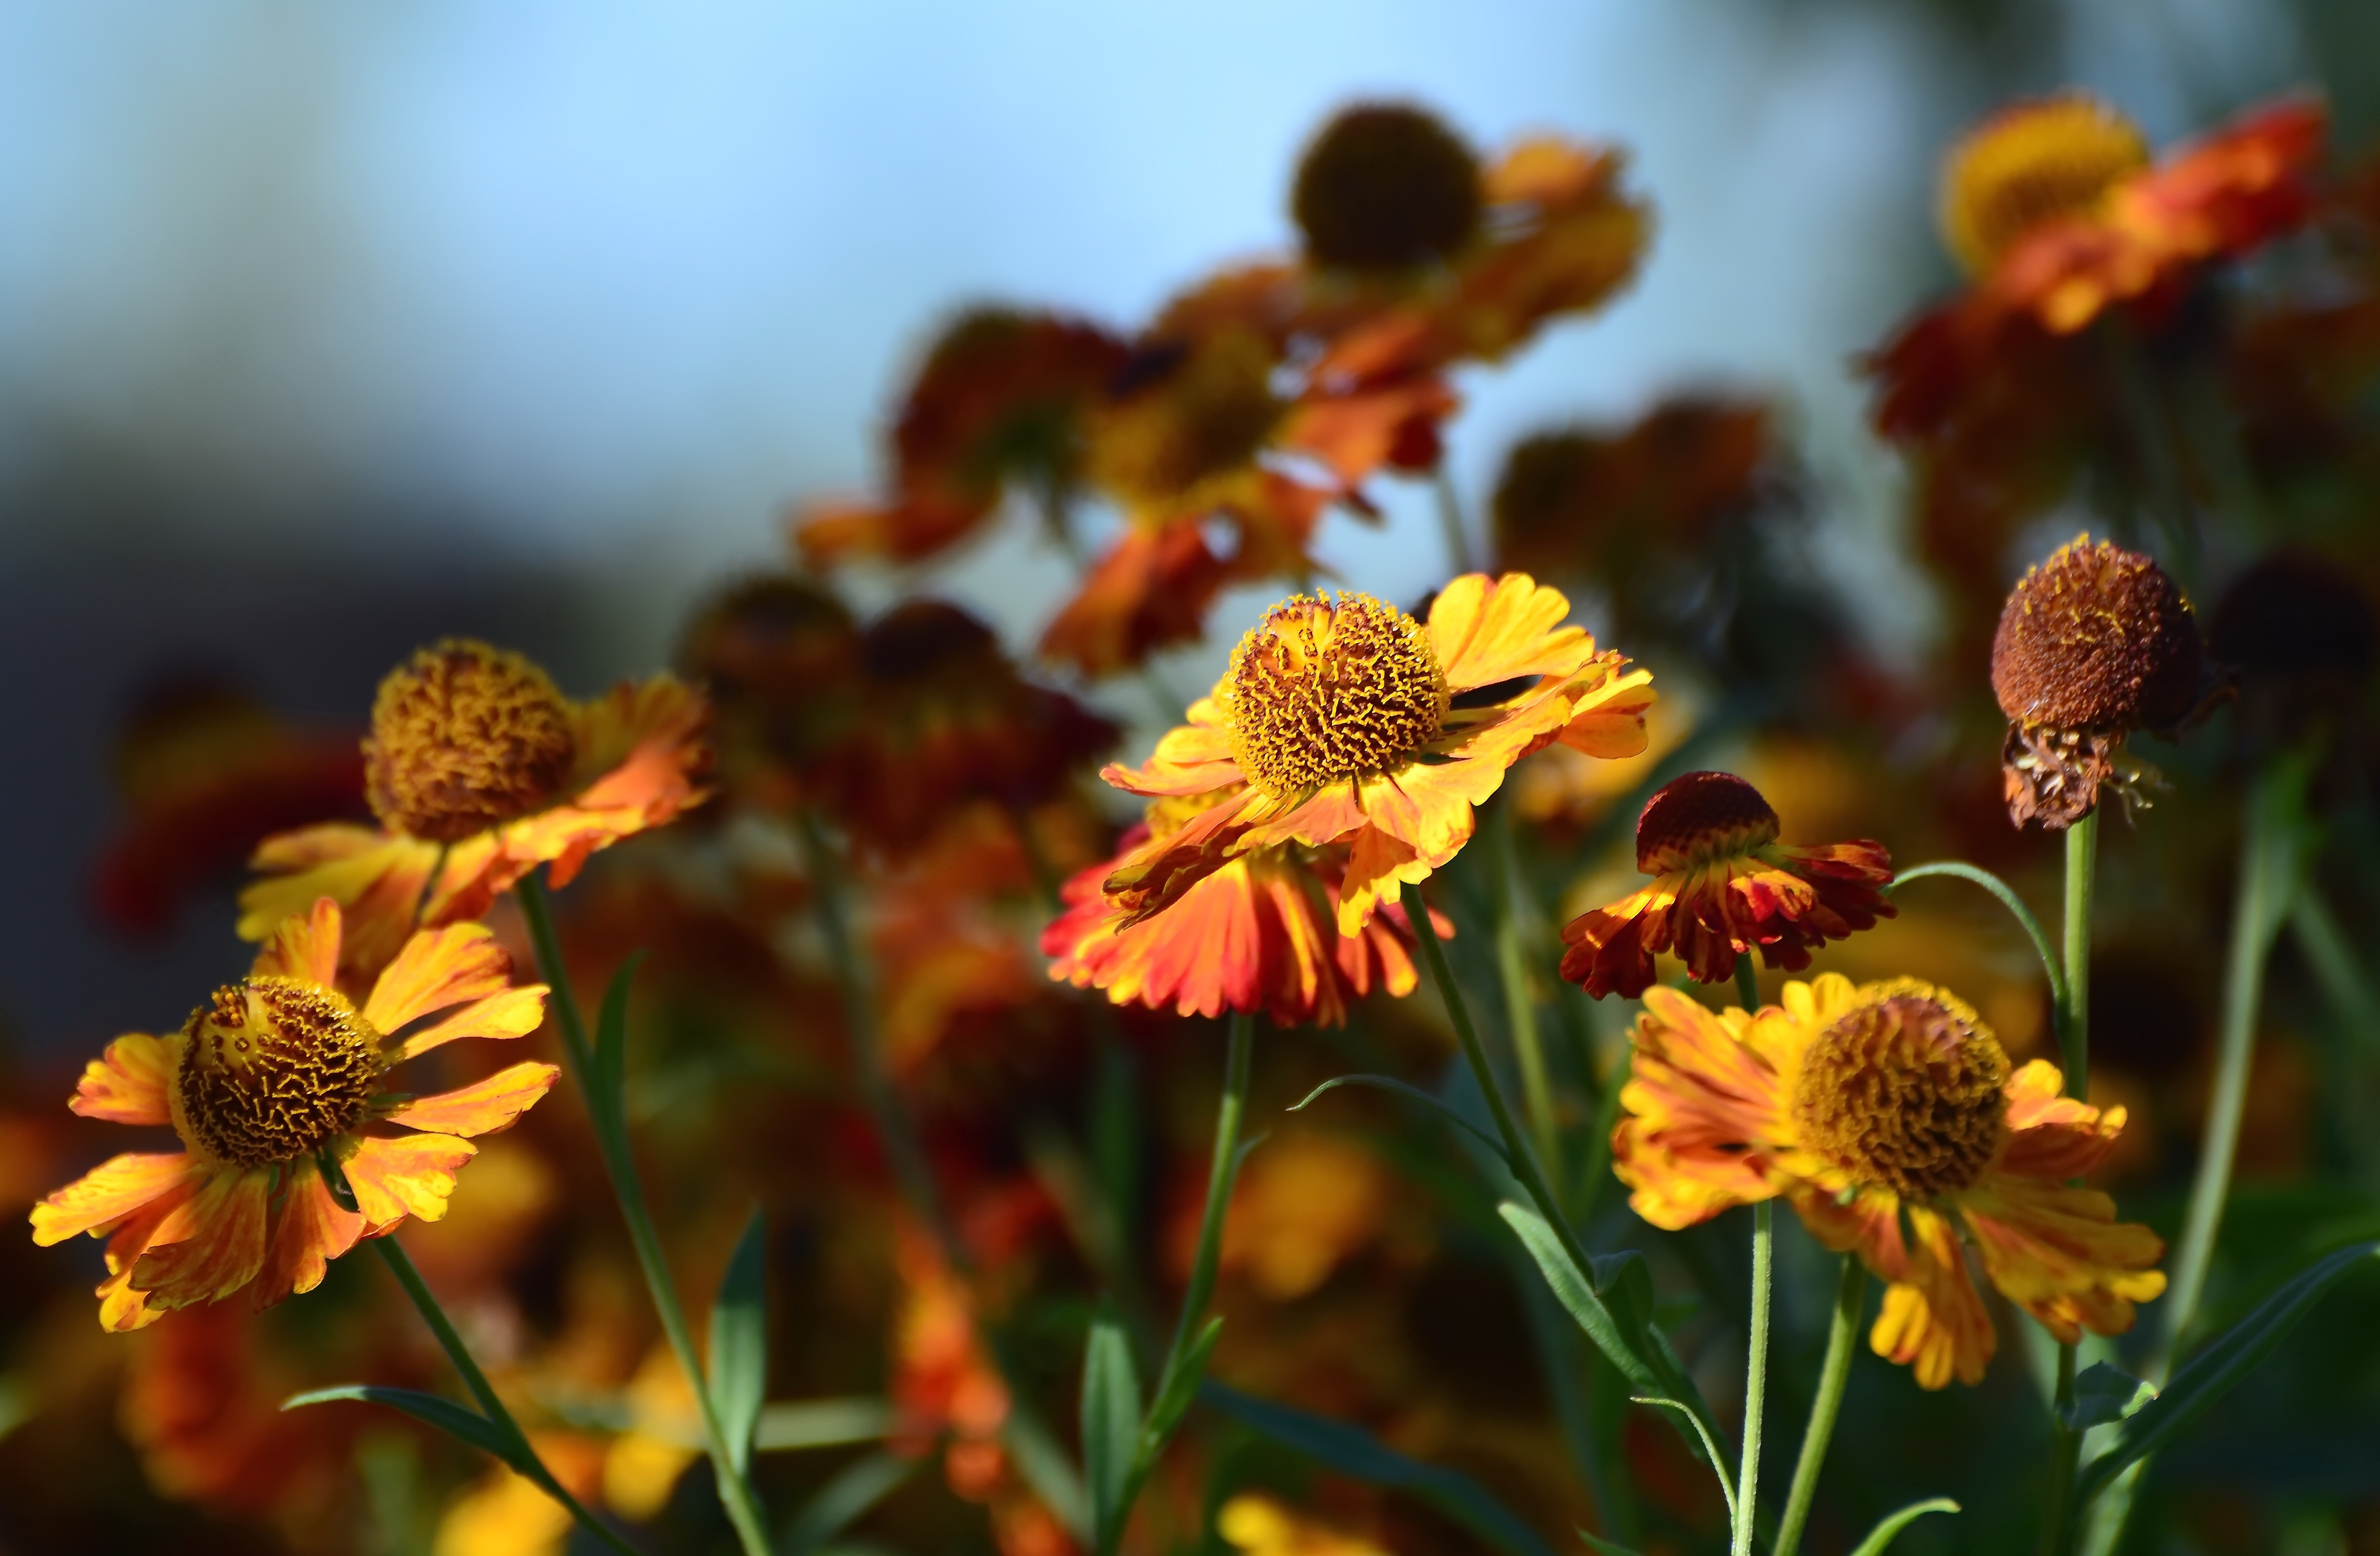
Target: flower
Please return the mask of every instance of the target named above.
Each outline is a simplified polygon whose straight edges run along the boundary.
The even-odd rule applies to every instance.
[[[2003,749],[2003,787],[2011,820],[2020,828],[2030,819],[2060,831],[2095,808],[2102,785],[2111,785],[2130,807],[2142,804],[2143,768],[2120,754],[2125,736],[2136,729],[2171,730],[2186,721],[2202,701],[2203,650],[2189,603],[2153,558],[2104,542],[2093,545],[2086,532],[2026,573],[2008,597],[1992,645],[1992,683],[2001,709],[2010,721]]]
[[[455,925],[414,934],[357,1006],[336,986],[343,928],[339,906],[327,896],[277,928],[245,979],[219,989],[175,1034],[122,1036],[86,1068],[69,1108],[81,1115],[130,1124],[173,1125],[184,1144],[181,1152],[120,1154],[33,1206],[33,1241],[50,1246],[79,1233],[109,1237],[106,1278],[98,1288],[103,1326],[118,1331],[143,1327],[167,1310],[223,1300],[247,1288],[259,1308],[311,1289],[360,1236],[387,1234],[409,1217],[440,1220],[461,1164],[477,1152],[466,1137],[505,1129],[554,1083],[555,1065],[527,1061],[454,1091],[421,1098],[387,1088],[392,1067],[462,1037],[523,1037],[542,1022],[545,986],[510,986],[510,960],[482,925]],[[323,1161],[341,1169],[356,1208],[345,1209],[324,1177]],[[382,1122],[418,1132],[396,1136],[364,1133]]]
[[[1132,923],[1172,906],[1232,860],[1282,845],[1350,845],[1336,911],[1342,936],[1358,933],[1398,883],[1418,883],[1457,854],[1473,831],[1473,808],[1493,795],[1514,762],[1559,740],[1595,757],[1625,757],[1644,748],[1651,675],[1567,624],[1568,599],[1522,574],[1459,577],[1434,599],[1426,624],[1367,595],[1296,596],[1280,604],[1240,641],[1222,677],[1138,770],[1111,765],[1101,774],[1114,786],[1149,797],[1218,796],[1208,808],[1124,856],[1102,888]]]
[[[1969,133],[1945,160],[1939,190],[1940,220],[1946,242],[1970,275],[1987,275],[2018,241],[2048,222],[2098,216],[2114,188],[2150,164],[2150,149],[2138,128],[2110,107],[2081,92],[2066,92],[2009,106]]]
[[[1868,839],[1817,846],[1782,846],[1778,814],[1752,784],[1730,773],[1697,771],[1670,782],[1648,800],[1637,825],[1637,868],[1657,879],[1630,896],[1582,915],[1564,928],[1562,974],[1597,998],[1614,992],[1635,999],[1655,982],[1654,954],[1674,950],[1698,982],[1722,982],[1733,976],[1738,957],[1759,949],[1770,967],[1806,968],[1814,949],[1895,915],[1895,906],[1881,894],[1894,873],[1884,845]]]
[[[1342,1533],[1290,1507],[1269,1495],[1243,1492],[1227,1500],[1216,1515],[1216,1532],[1231,1546],[1252,1556],[1385,1556],[1380,1547],[1371,1540]]]
[[[1946,991],[1906,978],[1855,986],[1838,974],[1786,983],[1780,1004],[1713,1013],[1673,989],[1652,987],[1633,1038],[1635,1059],[1613,1138],[1614,1168],[1644,1219],[1670,1231],[1698,1223],[1732,1206],[1783,1196],[1822,1245],[1858,1256],[1888,1286],[1869,1342],[1878,1355],[1912,1367],[1922,1388],[1979,1380],[1997,1344],[1991,1318],[1971,1282],[1961,1226],[1992,1284],[2065,1343],[2130,1330],[2135,1305],[2163,1292],[2162,1241],[2143,1226],[2118,1222],[2107,1195],[2069,1184],[2106,1159],[2126,1122],[2122,1108],[2099,1109],[2060,1095],[2061,1074],[2045,1060],[2015,1067],[1974,1011]]]
[[[449,638],[423,650],[382,679],[364,748],[368,793],[380,827],[329,822],[274,835],[260,845],[250,863],[266,876],[242,893],[238,933],[259,941],[322,895],[335,900],[347,913],[343,967],[363,973],[385,965],[416,925],[437,926],[477,918],[505,890],[541,863],[557,887],[568,883],[592,852],[673,818],[705,796],[695,782],[709,758],[701,737],[708,712],[702,696],[670,675],[616,687],[609,696],[583,705],[565,700],[543,672],[521,657],[474,640]]]
[[[1067,909],[1041,936],[1050,979],[1105,990],[1112,1003],[1213,1017],[1229,1011],[1265,1011],[1278,1026],[1344,1024],[1347,1004],[1378,986],[1402,998],[1416,986],[1409,925],[1396,904],[1353,933],[1342,933],[1336,915],[1345,859],[1336,849],[1327,858],[1287,845],[1262,848],[1232,859],[1185,890],[1168,913],[1140,920],[1104,895],[1103,881],[1157,836],[1171,835],[1204,808],[1238,792],[1230,790],[1183,800],[1158,799],[1148,807],[1148,820],[1125,832],[1117,857],[1078,872],[1061,888]]]
[[[1309,258],[1319,265],[1358,271],[1392,271],[1452,258],[1471,241],[1481,223],[1483,198],[1478,160],[1458,134],[1427,110],[1402,103],[1360,103],[1342,110],[1319,130],[1301,158],[1292,196],[1292,209]]]

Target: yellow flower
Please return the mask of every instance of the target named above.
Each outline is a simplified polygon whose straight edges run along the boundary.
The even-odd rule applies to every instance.
[[[1217,1530],[1229,1544],[1250,1556],[1386,1556],[1379,1547],[1369,1541],[1341,1533],[1268,1496],[1244,1492],[1227,1501],[1217,1514]]]
[[[1614,1166],[1640,1216],[1668,1230],[1695,1224],[1734,1205],[1784,1196],[1821,1244],[1857,1256],[1888,1285],[1870,1343],[1878,1355],[1912,1367],[1921,1387],[1979,1381],[1997,1343],[1991,1318],[1971,1282],[1960,1228],[1998,1290],[2070,1344],[2085,1330],[2115,1335],[2131,1328],[2135,1305],[2163,1293],[2162,1241],[2143,1226],[2118,1222],[2107,1195],[2069,1184],[2106,1160],[2126,1116],[2061,1096],[2059,1071],[2043,1060],[2016,1068],[1975,1012],[1947,991],[1907,978],[1859,986],[1830,973],[1785,986],[1781,1005],[1715,1013],[1667,987],[1647,990],[1613,1146]]]

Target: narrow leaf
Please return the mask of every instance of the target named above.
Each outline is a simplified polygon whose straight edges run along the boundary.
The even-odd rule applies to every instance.
[[[1391,1450],[1360,1428],[1208,1382],[1198,1392],[1202,1402],[1256,1432],[1354,1479],[1409,1491],[1509,1556],[1552,1556],[1543,1538],[1470,1476],[1448,1467],[1425,1464]]]
[[[354,1401],[375,1404],[393,1408],[494,1456],[524,1475],[536,1476],[535,1461],[522,1443],[498,1425],[468,1407],[443,1397],[414,1390],[363,1384],[348,1384],[305,1392],[287,1398],[280,1407],[285,1411],[325,1403]]]
[[[892,1434],[896,1416],[889,1402],[873,1396],[771,1404],[760,1410],[753,1442],[757,1452],[775,1452],[828,1447],[877,1440]]]
[[[1145,1462],[1153,1463],[1196,1396],[1224,1319],[1219,1315],[1210,1317],[1161,1381],[1158,1395],[1152,1404],[1143,1428],[1142,1452]]]
[[[600,1014],[589,1083],[590,1103],[601,1121],[615,1124],[625,1118],[625,1059],[628,1003],[634,977],[646,954],[638,950],[624,960],[608,987]]]
[[[766,1230],[762,1212],[756,1206],[733,1253],[713,1306],[708,1337],[707,1384],[730,1459],[738,1474],[747,1473],[765,1392],[767,1356],[765,1298]]]
[[[2368,1242],[2337,1252],[2289,1281],[2246,1318],[2193,1356],[2155,1398],[2144,1404],[2123,1423],[2112,1446],[2083,1469],[2076,1506],[2085,1505],[2130,1465],[2153,1452],[2213,1404],[2275,1350],[2301,1320],[2311,1305],[2355,1268],[2380,1255],[2380,1242]]]
[[[880,1451],[860,1458],[832,1476],[789,1520],[776,1542],[782,1556],[811,1556],[893,1491],[925,1461],[921,1458]]]
[[[1513,1163],[1500,1142],[1471,1122],[1438,1096],[1393,1077],[1374,1074],[1350,1074],[1325,1081],[1287,1111],[1295,1112],[1303,1110],[1331,1090],[1346,1086],[1359,1086],[1393,1092],[1434,1110],[1448,1122],[1469,1133],[1485,1146],[1512,1172]]]
[[[1129,1510],[1123,1505],[1140,1431],[1141,1404],[1138,1379],[1128,1339],[1112,1312],[1104,1308],[1089,1328],[1080,1402],[1080,1428],[1096,1546],[1111,1550],[1112,1534]]]
[[[1735,1488],[1725,1469],[1720,1451],[1709,1428],[1685,1404],[1673,1399],[1647,1396],[1632,1396],[1633,1403],[1672,1410],[1689,1421],[1701,1441],[1705,1454],[1705,1462],[1712,1467],[1728,1511],[1730,1529],[1739,1527],[1742,1519]]]
[[[1904,1527],[1920,1516],[1931,1513],[1957,1513],[1961,1511],[1959,1504],[1948,1498],[1935,1498],[1902,1508],[1882,1520],[1852,1552],[1851,1556],[1879,1556]]]
[[[1013,1406],[1001,1430],[1001,1441],[1028,1487],[1079,1542],[1087,1543],[1090,1536],[1090,1515],[1087,1490],[1067,1455],[1036,1415],[1025,1407]]]
[[[2104,1361],[2087,1368],[2072,1380],[2073,1404],[2058,1407],[2058,1415],[2070,1430],[2081,1431],[2127,1419],[2157,1396],[2157,1391],[2144,1381]]]

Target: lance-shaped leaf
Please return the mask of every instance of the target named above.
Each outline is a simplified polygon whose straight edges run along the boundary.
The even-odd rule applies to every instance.
[[[2155,1388],[2108,1363],[2101,1362],[2083,1369],[2072,1381],[2073,1403],[2058,1407],[2058,1416],[2070,1430],[2081,1431],[2127,1419],[2157,1396]]]
[[[707,1386],[731,1462],[739,1474],[747,1473],[764,1397],[768,1361],[765,1305],[766,1232],[762,1214],[755,1208],[738,1241],[714,1302],[708,1338]]]
[[[1432,1109],[1447,1122],[1475,1137],[1510,1171],[1514,1167],[1501,1142],[1475,1124],[1438,1096],[1393,1077],[1376,1074],[1359,1073],[1333,1077],[1318,1086],[1287,1111],[1295,1112],[1304,1110],[1330,1091],[1344,1086],[1357,1086],[1391,1092]]]
[[[495,1457],[523,1475],[539,1479],[543,1472],[525,1444],[496,1423],[460,1404],[431,1393],[408,1389],[351,1383],[307,1392],[291,1396],[280,1406],[285,1411],[325,1403],[353,1401],[376,1404],[396,1410]]]
[[[1907,1506],[1888,1515],[1878,1524],[1852,1552],[1851,1556],[1880,1556],[1902,1529],[1920,1516],[1931,1513],[1957,1513],[1961,1511],[1959,1504],[1948,1498],[1935,1498]]]
[[[1141,1428],[1141,1404],[1138,1379],[1128,1339],[1112,1312],[1103,1307],[1089,1328],[1080,1402],[1080,1428],[1096,1548],[1111,1550],[1128,1508],[1124,1505]]]

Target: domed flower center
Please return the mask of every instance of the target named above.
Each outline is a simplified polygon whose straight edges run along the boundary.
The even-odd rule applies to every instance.
[[[312,1151],[361,1122],[383,1068],[380,1034],[338,993],[309,983],[279,977],[258,977],[218,989],[210,1004],[194,1012],[184,1028],[184,1048],[174,1079],[174,1117],[188,1143],[240,1168],[288,1161]]]
[[[1804,1145],[1842,1168],[1858,1182],[1886,1185],[1902,1196],[1927,1198],[1969,1187],[1984,1174],[2006,1135],[2008,1058],[1996,1039],[1969,1009],[1913,986],[1857,1008],[1840,1018],[1813,1041],[1791,1103]]]
[[[1178,505],[1204,481],[1237,471],[1256,458],[1286,408],[1271,384],[1276,356],[1264,338],[1249,329],[1226,329],[1193,346],[1164,342],[1146,347],[1125,370],[1117,400],[1105,407],[1094,425],[1088,462],[1092,478],[1135,507],[1165,509]]]
[[[1971,274],[1986,273],[2023,234],[2050,220],[2090,213],[2116,184],[2149,164],[2149,150],[2138,128],[2103,103],[2077,93],[2018,105],[1995,116],[1968,136],[1952,152],[1944,171],[1941,219],[1948,243]]]
[[[1293,190],[1292,210],[1311,257],[1322,264],[1357,270],[1393,270],[1452,257],[1472,238],[1480,223],[1484,198],[1475,155],[1455,132],[1429,112],[1399,103],[1371,103],[1347,109],[1324,127],[1304,155]]]
[[[382,681],[374,704],[370,734],[364,743],[369,798],[376,814],[389,826],[430,841],[450,843],[536,810],[554,797],[570,777],[577,753],[571,710],[544,672],[520,656],[475,641],[449,639],[423,650]]]
[[[1637,825],[1637,866],[1642,872],[1658,877],[1725,857],[1744,854],[1777,841],[1780,831],[1778,815],[1753,785],[1733,774],[1717,772],[1698,772],[1683,775],[1662,787],[1646,805]]]
[[[1362,593],[1346,592],[1334,604],[1318,596],[1296,596],[1278,606],[1241,640],[1233,653],[1220,696],[1233,754],[1249,780],[1272,796],[1298,794],[1388,767],[1439,734],[1450,702],[1446,678],[1422,625],[1402,611]]]
[[[2027,573],[2009,596],[1995,635],[1992,661],[1993,687],[2005,715],[2023,727],[2123,733],[2141,726],[2163,727],[2184,720],[2198,699],[2203,651],[2193,614],[2179,590],[2152,558],[2107,543],[2092,544],[2085,534]]]

